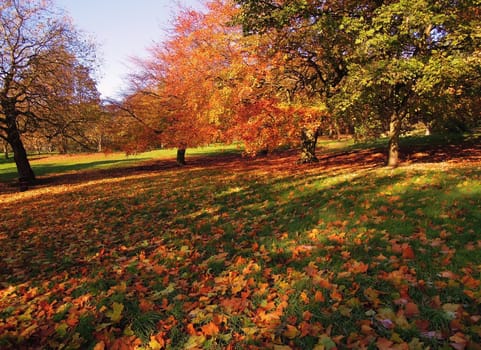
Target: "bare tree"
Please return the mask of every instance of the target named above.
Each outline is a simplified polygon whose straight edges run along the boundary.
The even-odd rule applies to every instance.
[[[64,74],[66,67],[82,67],[89,70],[93,65],[93,47],[82,40],[72,25],[71,20],[55,8],[50,0],[3,0],[0,4],[0,137],[7,141],[12,148],[19,177],[22,181],[31,182],[35,179],[21,136],[23,132],[40,128],[52,117],[51,107],[59,103],[58,98],[64,96],[65,80],[69,76]],[[76,91],[83,91],[78,87]]]

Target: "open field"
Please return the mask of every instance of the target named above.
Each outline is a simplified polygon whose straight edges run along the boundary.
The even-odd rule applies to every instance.
[[[481,148],[478,140],[439,147],[419,145],[406,149],[403,164],[394,170],[383,167],[385,155],[377,149],[334,146],[319,154],[320,162],[313,165],[296,165],[296,153],[287,152],[263,158],[245,159],[234,153],[190,158],[188,167],[176,167],[170,159],[149,159],[120,167],[95,168],[97,160],[63,166],[59,160],[53,172],[46,171],[35,188],[19,194],[6,182],[0,190],[0,348],[131,349],[336,349],[481,349]]]
[[[170,159],[175,158],[176,151],[172,149],[164,149],[132,155],[128,155],[119,152],[113,153],[99,153],[55,155],[51,154],[31,155],[29,158],[35,174],[40,176],[44,175],[73,172],[84,170],[91,170],[108,169],[128,166],[151,160]],[[240,153],[238,145],[209,146],[187,150],[188,157],[202,155],[233,154]],[[7,160],[0,156],[0,182],[4,182],[16,179],[18,177],[15,165],[12,158]]]

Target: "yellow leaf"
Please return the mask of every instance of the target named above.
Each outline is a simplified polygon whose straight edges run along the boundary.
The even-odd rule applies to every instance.
[[[283,334],[285,336],[290,339],[293,339],[297,337],[300,333],[298,329],[294,326],[290,325],[288,325],[287,324],[286,329]]]
[[[130,324],[124,329],[123,334],[123,335],[127,336],[131,336],[135,335],[135,334],[132,329]]]
[[[21,337],[27,338],[37,329],[38,325],[34,323],[21,332]]]
[[[190,336],[187,342],[184,346],[184,349],[192,349],[201,347],[204,342],[206,341],[206,337],[202,335],[200,336]]]
[[[107,316],[109,317],[111,321],[115,323],[120,321],[122,317],[122,312],[124,308],[124,305],[120,303],[114,302],[113,305],[113,310],[106,313]]]
[[[61,337],[63,337],[67,334],[68,326],[65,322],[62,322],[62,323],[56,326],[55,330],[57,334]]]
[[[305,304],[309,304],[310,300],[309,302],[309,298],[307,294],[303,291],[300,296],[301,301]]]
[[[442,309],[446,312],[456,313],[460,308],[460,306],[462,305],[458,304],[447,303],[442,306]]]
[[[157,337],[151,336],[149,344],[149,347],[153,350],[160,350],[164,345],[161,344],[156,338]]]

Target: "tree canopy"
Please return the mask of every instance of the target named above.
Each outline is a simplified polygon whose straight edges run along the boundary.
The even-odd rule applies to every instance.
[[[91,77],[93,47],[81,39],[68,18],[56,10],[51,1],[31,1],[5,0],[0,6],[0,136],[9,143],[13,150],[15,160],[20,178],[27,182],[36,179],[29,163],[21,135],[27,131],[39,130],[50,135],[61,135],[65,137],[72,137],[71,133],[66,133],[66,124],[83,124],[85,120],[74,117],[69,108],[82,108],[97,101],[98,95],[94,82]]]
[[[180,12],[172,31],[171,40],[159,43],[152,51],[152,56],[141,64],[144,74],[142,89],[149,85],[149,94],[154,95],[161,101],[164,138],[177,147],[184,148],[219,139],[226,141],[241,140],[252,153],[285,145],[302,145],[302,162],[314,161],[317,137],[323,134],[341,133],[341,129],[354,130],[358,137],[389,135],[389,165],[396,166],[399,160],[399,136],[421,122],[430,128],[454,122],[458,125],[476,124],[479,118],[480,36],[479,3],[475,1],[441,2],[424,0],[410,1],[261,1],[240,0],[235,2],[218,0],[207,3],[205,12],[188,10]]]
[[[481,21],[479,0],[447,1],[416,0],[314,1],[303,0],[263,1],[239,0],[206,0],[204,10],[180,9],[167,38],[152,45],[149,57],[135,60],[135,71],[130,78],[130,86],[123,99],[102,110],[92,74],[94,47],[79,36],[68,17],[57,11],[51,2],[7,0],[1,4],[0,135],[12,147],[20,178],[34,180],[22,141],[27,134],[45,138],[56,144],[59,151],[66,152],[72,143],[100,148],[105,132],[128,152],[138,152],[153,147],[170,147],[179,149],[179,164],[184,162],[185,149],[215,142],[243,141],[247,153],[254,154],[286,146],[301,148],[301,162],[316,161],[316,144],[319,136],[347,131],[359,138],[389,136],[389,153],[387,164],[394,166],[399,163],[399,137],[421,123],[429,130],[445,128],[465,130],[479,124],[481,80]]]

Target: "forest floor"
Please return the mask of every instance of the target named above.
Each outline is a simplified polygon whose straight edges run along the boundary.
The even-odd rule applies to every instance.
[[[0,346],[6,349],[226,349],[422,349],[426,348],[481,349],[481,230],[481,144],[475,138],[465,142],[404,145],[402,162],[397,169],[386,168],[384,149],[374,148],[319,149],[319,163],[308,165],[296,164],[298,153],[289,151],[252,159],[235,154],[191,157],[186,167],[177,167],[172,159],[151,160],[116,168],[86,169],[41,175],[36,185],[22,193],[11,180],[0,184]]]

